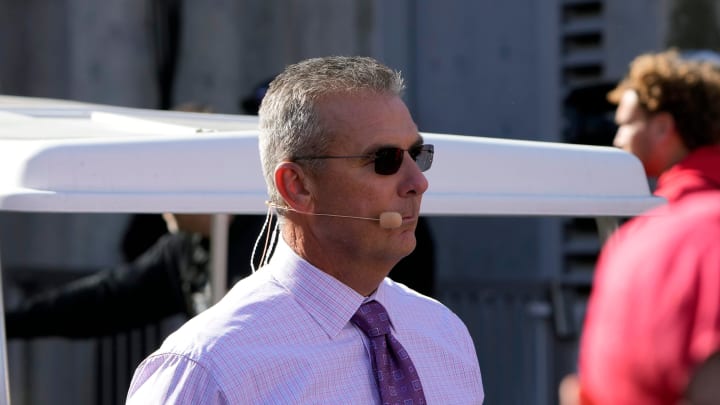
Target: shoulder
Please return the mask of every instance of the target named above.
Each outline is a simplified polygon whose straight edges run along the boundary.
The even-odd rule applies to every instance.
[[[447,310],[445,306],[434,298],[427,296],[399,282],[397,282],[387,277],[383,282],[381,287],[383,293],[387,299],[391,301],[394,306],[405,307],[407,306],[412,307],[420,306],[426,309],[442,311]]]
[[[652,210],[642,216],[651,219],[673,223],[682,222],[689,220],[709,220],[720,217],[720,190],[711,190],[691,193],[678,200]],[[715,223],[711,226],[717,226]]]
[[[414,329],[418,327],[426,328],[440,325],[447,330],[455,330],[459,333],[466,334],[467,330],[462,320],[449,308],[439,301],[433,298],[422,294],[400,283],[394,281],[390,279],[385,279],[384,293],[391,304],[392,308],[390,310],[394,323],[398,323],[406,327]]]
[[[679,279],[691,284],[699,277],[711,276],[716,269],[720,254],[720,191],[693,193],[682,199],[653,210],[629,222],[613,235],[603,248],[598,261],[595,282],[602,290],[606,284],[615,289],[622,287],[631,288],[639,283],[645,283],[649,289],[647,282],[660,283],[672,277],[675,282],[661,285],[671,288],[683,285]]]
[[[389,312],[395,336],[412,356],[416,366],[425,379],[436,389],[447,384],[448,376],[452,376],[453,386],[449,392],[464,392],[465,398],[482,398],[482,380],[478,359],[473,340],[465,324],[453,311],[435,299],[420,294],[400,284],[390,282],[386,297],[393,308]],[[457,401],[460,397],[448,401]]]
[[[619,229],[617,233],[612,236],[603,250],[612,252],[629,250],[636,251],[651,252],[663,247],[672,248],[673,252],[680,246],[688,246],[700,241],[700,246],[712,247],[717,244],[708,236],[720,234],[720,190],[693,193],[679,200],[652,210],[633,219]]]
[[[252,369],[261,367],[267,352],[268,341],[282,341],[287,335],[298,336],[302,334],[301,326],[313,322],[287,291],[273,282],[272,278],[259,272],[234,286],[220,302],[189,320],[167,338],[158,350],[145,359],[137,369],[133,378],[133,390],[140,391],[143,386],[153,387],[156,392],[188,392],[201,391],[209,395],[238,396],[245,392],[237,388],[235,382],[252,379]],[[202,400],[198,403],[214,403]]]
[[[185,356],[173,354],[153,354],[146,359],[137,367],[128,391],[127,404],[164,403],[173,399],[182,399],[183,403],[206,404],[218,404],[227,403],[224,393],[210,372],[200,364]]]
[[[222,361],[229,356],[237,357],[249,352],[253,347],[265,345],[267,338],[276,334],[280,327],[286,328],[293,324],[282,321],[289,317],[302,317],[304,313],[292,296],[282,287],[274,283],[271,277],[259,272],[238,282],[217,304],[189,320],[167,338],[161,347],[159,352],[181,356],[212,370],[216,362]]]

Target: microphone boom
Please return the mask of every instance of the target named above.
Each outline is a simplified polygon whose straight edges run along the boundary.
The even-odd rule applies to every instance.
[[[315,213],[300,211],[287,207],[281,206],[267,201],[267,205],[277,209],[284,209],[302,214],[333,217],[378,221],[381,228],[386,229],[394,229],[400,227],[402,224],[402,216],[400,213],[392,211],[382,212],[378,218],[334,214],[320,213]]]

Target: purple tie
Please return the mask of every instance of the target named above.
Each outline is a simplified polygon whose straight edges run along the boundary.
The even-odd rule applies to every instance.
[[[415,405],[426,403],[420,379],[408,354],[399,342],[391,335],[389,318],[385,309],[379,302],[373,300],[363,304],[350,320],[356,325],[369,337],[373,371],[380,390],[380,396],[383,404]]]

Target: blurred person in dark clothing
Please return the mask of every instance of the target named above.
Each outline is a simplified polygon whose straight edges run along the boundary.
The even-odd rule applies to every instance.
[[[84,338],[113,334],[155,323],[167,317],[180,314],[193,316],[209,305],[209,249],[210,215],[165,215],[177,228],[160,236],[152,246],[133,260],[27,297],[16,307],[7,309],[5,315],[7,338],[31,338],[49,336]],[[264,216],[234,216],[229,227],[228,272],[229,285],[250,273],[250,257],[255,238],[263,225]]]

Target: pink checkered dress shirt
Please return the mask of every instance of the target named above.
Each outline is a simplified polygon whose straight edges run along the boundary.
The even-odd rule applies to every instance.
[[[136,370],[128,393],[127,404],[379,404],[378,390],[373,376],[367,338],[349,320],[366,298],[303,260],[281,241],[269,265],[236,284],[219,303],[189,321],[165,340],[161,348],[144,360]],[[458,317],[443,305],[386,278],[372,297],[387,309],[393,328],[392,332],[409,353],[418,371],[429,404],[481,404],[484,396],[479,365],[472,340],[465,326]]]

